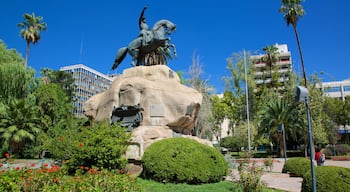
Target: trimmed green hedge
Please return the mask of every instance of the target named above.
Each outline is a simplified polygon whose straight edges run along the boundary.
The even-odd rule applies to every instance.
[[[332,192],[349,191],[350,187],[350,169],[348,168],[332,166],[319,166],[315,168],[316,184],[316,188],[318,192]],[[305,192],[312,191],[312,184],[311,171],[308,171],[304,176],[302,186],[302,192]]]
[[[221,181],[226,174],[228,169],[227,163],[222,155],[214,148],[205,145],[193,140],[185,138],[169,138],[171,139],[166,139],[156,142],[147,148],[142,159],[143,170],[142,177],[160,182],[183,183],[194,184],[205,183],[209,183]]]
[[[293,158],[290,158],[286,161],[282,170],[282,173],[288,173],[292,176],[299,177],[303,177],[311,168],[310,160],[304,157],[297,157]]]

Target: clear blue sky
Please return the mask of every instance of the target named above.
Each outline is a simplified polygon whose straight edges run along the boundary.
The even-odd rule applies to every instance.
[[[204,68],[203,79],[209,79],[210,84],[216,87],[218,94],[224,90],[223,76],[229,75],[226,59],[234,53],[242,50],[253,51],[261,51],[263,47],[277,43],[287,45],[292,54],[293,66],[297,72],[301,74],[301,66],[295,37],[292,27],[287,27],[282,14],[278,12],[282,2],[278,0],[271,1],[253,0],[238,1],[228,0],[186,0],[175,1],[141,0],[114,1],[110,0],[89,1],[84,0],[1,0],[0,23],[0,38],[6,43],[7,47],[16,49],[25,57],[25,41],[19,35],[19,28],[15,25],[23,21],[23,13],[34,13],[38,16],[42,16],[47,24],[47,31],[42,33],[42,38],[38,44],[31,47],[28,65],[32,67],[38,72],[43,68],[48,68],[56,70],[63,66],[82,63],[103,73],[121,73],[123,69],[130,67],[130,55],[115,71],[111,70],[117,50],[125,46],[139,34],[138,18],[143,7],[148,6],[145,15],[150,26],[160,19],[167,19],[177,24],[177,32],[171,35],[172,41],[177,47],[178,57],[169,61],[168,66],[176,71],[180,70],[187,71],[192,61],[192,56],[195,52]],[[322,76],[326,81],[350,78],[350,16],[348,12],[350,1],[346,0],[322,1],[316,1],[306,0],[303,4],[306,14],[298,23],[298,27],[305,63],[305,67],[307,75],[315,73],[324,72]]]

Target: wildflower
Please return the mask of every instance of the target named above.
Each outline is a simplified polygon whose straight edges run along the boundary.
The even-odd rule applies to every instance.
[[[59,180],[56,176],[56,178],[54,178],[54,182],[57,183],[59,182]]]
[[[27,183],[26,181],[25,186],[27,186],[28,188],[29,184],[28,181]]]
[[[83,147],[83,143],[80,143],[79,146],[82,147]]]
[[[15,169],[17,170],[17,171],[21,169],[21,168],[17,166]]]
[[[33,163],[32,162],[31,167],[34,167],[36,165]]]
[[[48,167],[48,164],[46,163],[42,165],[45,167]]]
[[[9,153],[5,153],[5,157],[8,158],[9,158],[10,154]]]
[[[91,167],[90,172],[91,174],[95,174],[95,170],[92,168]]]
[[[4,165],[0,163],[0,167],[2,167]]]
[[[80,166],[80,169],[84,169],[84,166]]]

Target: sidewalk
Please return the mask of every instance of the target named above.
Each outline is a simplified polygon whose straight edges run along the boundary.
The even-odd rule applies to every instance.
[[[264,172],[262,179],[263,182],[266,183],[269,188],[282,190],[290,192],[300,192],[301,190],[302,182],[302,178],[300,177],[291,177],[287,174],[282,173],[282,171],[284,164],[284,158],[274,158],[273,168],[271,172]],[[326,160],[325,166],[337,166],[350,168],[350,162],[348,161],[338,161]],[[238,180],[239,178],[239,174],[236,168],[232,175],[234,177],[228,177],[227,180]],[[257,165],[264,167],[263,163],[263,159],[251,159],[257,162]]]

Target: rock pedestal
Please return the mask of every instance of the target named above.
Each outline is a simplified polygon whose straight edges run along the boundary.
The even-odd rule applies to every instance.
[[[84,104],[83,108],[86,116],[97,121],[111,118],[113,109],[122,106],[132,106],[139,105],[142,109],[142,114],[143,118],[140,126],[132,130],[132,138],[126,156],[130,159],[140,160],[145,149],[152,143],[158,140],[176,136],[189,137],[206,144],[211,145],[208,141],[199,139],[199,138],[190,136],[195,125],[202,100],[202,95],[197,91],[181,84],[179,78],[175,72],[165,65],[155,65],[153,66],[140,66],[131,68],[124,70],[122,74],[116,77],[110,89],[102,93],[96,95],[92,97]]]

